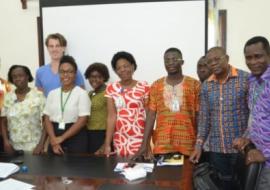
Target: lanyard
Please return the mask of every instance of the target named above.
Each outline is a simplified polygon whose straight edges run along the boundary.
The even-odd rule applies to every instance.
[[[62,119],[63,121],[63,116],[65,107],[69,98],[70,98],[71,93],[73,89],[70,91],[65,101],[63,103],[63,91],[61,87],[61,98],[60,96],[61,102],[61,107]]]

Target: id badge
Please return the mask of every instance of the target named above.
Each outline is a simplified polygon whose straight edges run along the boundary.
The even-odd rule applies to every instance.
[[[123,98],[123,97],[120,96],[116,98],[115,103],[115,104],[117,108],[121,108],[125,107],[125,102]]]
[[[180,110],[179,107],[179,101],[176,99],[175,98],[172,102],[172,111],[174,112],[178,112]]]
[[[65,130],[65,123],[64,122],[60,122],[58,128],[61,130]]]

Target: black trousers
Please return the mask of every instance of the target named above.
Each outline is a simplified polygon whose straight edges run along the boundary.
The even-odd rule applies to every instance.
[[[87,130],[88,140],[88,153],[94,153],[101,147],[104,142],[106,133],[106,130]]]
[[[62,143],[61,142],[61,146],[65,153],[87,153],[87,132],[85,127],[84,127],[75,135],[66,140]],[[65,124],[65,129],[63,130],[59,129],[59,123],[54,123],[53,121],[54,132],[56,136],[60,136],[66,132],[73,124],[74,123],[71,123]],[[50,153],[54,153],[53,152],[51,145],[50,145],[48,149],[49,154]]]

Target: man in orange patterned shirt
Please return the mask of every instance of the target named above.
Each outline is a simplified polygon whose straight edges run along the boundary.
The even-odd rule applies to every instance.
[[[153,142],[154,144],[153,153],[158,154],[179,153],[184,155],[184,165],[182,170],[181,187],[182,190],[192,190],[192,176],[193,164],[189,162],[189,158],[194,146],[196,138],[196,115],[198,110],[199,102],[198,98],[199,94],[200,82],[188,76],[184,76],[182,73],[182,66],[184,62],[181,51],[176,48],[170,48],[165,51],[164,58],[165,67],[168,75],[159,79],[153,83],[150,90],[149,109],[147,116],[146,125],[143,144],[138,152],[134,157],[134,159],[147,152],[147,147],[151,134],[153,135]],[[156,127],[152,134],[153,127],[156,119]]]

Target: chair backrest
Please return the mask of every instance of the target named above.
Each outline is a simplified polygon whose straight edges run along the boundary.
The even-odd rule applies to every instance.
[[[220,177],[218,173],[209,163],[205,162],[204,162],[195,166],[195,171],[194,169],[193,177],[194,189],[197,190],[220,190],[220,188],[217,184],[221,184]]]
[[[251,164],[246,166],[245,175],[244,190],[256,190],[256,186],[258,181],[261,169],[262,169],[263,163],[253,163]]]

